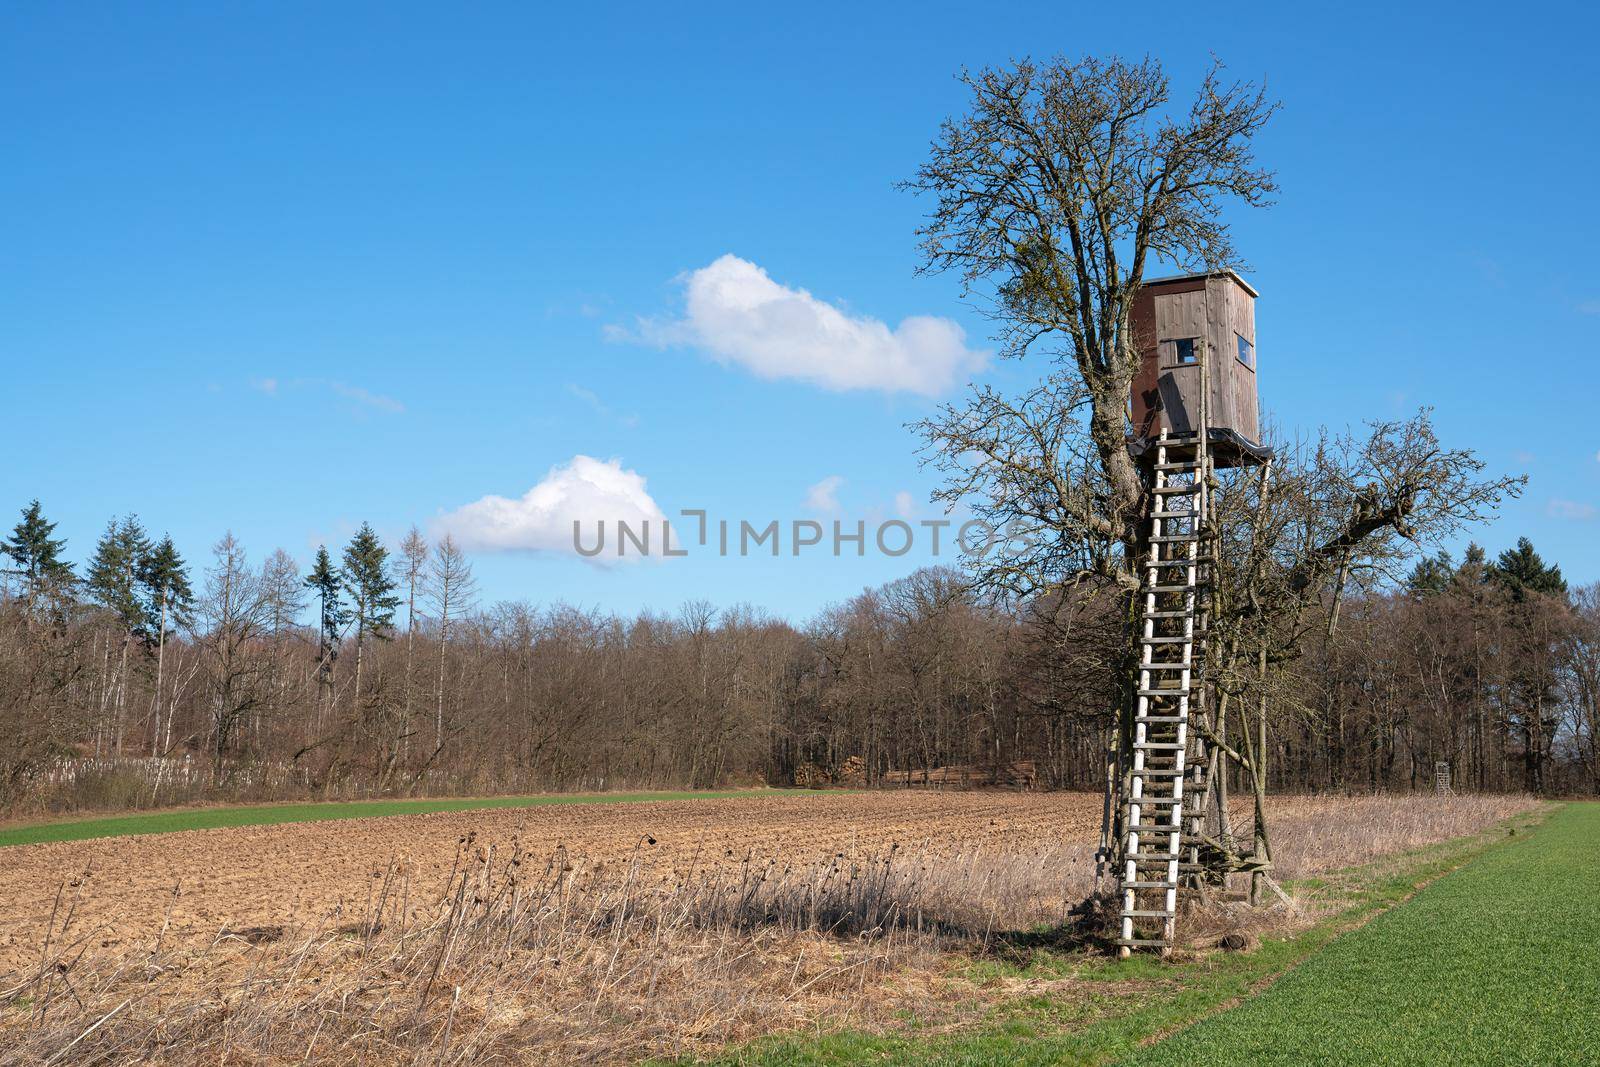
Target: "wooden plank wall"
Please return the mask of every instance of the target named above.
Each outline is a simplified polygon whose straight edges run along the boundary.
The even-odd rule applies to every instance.
[[[1196,366],[1178,366],[1174,341],[1183,338],[1203,339],[1207,347],[1210,385],[1209,412],[1212,428],[1231,428],[1252,442],[1259,440],[1257,371],[1238,362],[1236,332],[1255,345],[1254,299],[1229,276],[1216,276],[1160,286],[1153,295],[1155,368],[1146,365],[1135,384],[1135,397],[1152,382],[1160,395],[1162,412],[1149,432],[1153,434],[1163,424],[1180,433],[1193,431],[1191,416],[1198,416],[1199,371]]]
[[[1185,338],[1203,338],[1208,336],[1207,318],[1209,301],[1205,289],[1198,287],[1193,291],[1159,295],[1155,299],[1157,336],[1160,360],[1160,374],[1158,384],[1166,423],[1173,432],[1183,433],[1192,431],[1191,414],[1197,414],[1193,406],[1199,378],[1197,366],[1177,366],[1175,340]]]
[[[1257,378],[1257,367],[1246,367],[1238,361],[1236,334],[1242,336],[1254,347],[1256,340],[1254,313],[1254,299],[1231,279],[1222,279],[1227,294],[1229,327],[1224,350],[1229,371],[1227,382],[1229,398],[1230,425],[1249,441],[1259,442]],[[1259,361],[1259,349],[1254,354]]]

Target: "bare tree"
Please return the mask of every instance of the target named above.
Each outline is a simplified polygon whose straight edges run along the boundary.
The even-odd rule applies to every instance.
[[[428,562],[424,592],[437,626],[438,655],[435,694],[435,759],[444,748],[447,650],[452,624],[457,618],[471,610],[476,591],[470,564],[451,536],[447,534],[435,546]]]
[[[408,739],[411,731],[414,678],[413,669],[417,623],[417,602],[420,585],[424,578],[430,551],[428,543],[416,526],[412,526],[400,546],[400,568],[406,591],[406,646],[404,676],[403,714],[403,731]]]
[[[249,568],[245,551],[230,531],[213,548],[213,566],[206,571],[204,589],[196,611],[196,637],[205,659],[210,701],[210,732],[214,779],[222,779],[225,766],[224,758],[233,746],[239,724],[261,704],[267,693],[272,664],[256,645],[271,615],[260,575]]]
[[[955,271],[995,318],[1006,355],[1045,355],[1052,367],[1041,384],[1013,399],[990,388],[920,424],[929,460],[948,476],[939,498],[968,501],[993,527],[1027,534],[1021,550],[1003,548],[972,560],[978,586],[1015,602],[1070,603],[1079,584],[1118,593],[1124,645],[1113,670],[1123,677],[1115,749],[1126,753],[1132,705],[1134,563],[1144,550],[1145,478],[1129,449],[1129,393],[1141,356],[1130,313],[1148,267],[1162,262],[1190,270],[1240,266],[1221,212],[1227,203],[1262,206],[1274,190],[1273,177],[1253,159],[1252,141],[1278,107],[1251,83],[1223,83],[1218,65],[1208,72],[1187,109],[1172,109],[1168,79],[1155,61],[1114,60],[1017,64],[960,76],[972,94],[967,115],[947,121],[909,189],[932,196],[936,205],[922,232],[925,271]],[[1238,504],[1218,532],[1217,684],[1222,692],[1213,722],[1199,724],[1217,751],[1249,772],[1257,798],[1255,853],[1264,864],[1268,850],[1261,799],[1265,794],[1269,666],[1296,653],[1312,605],[1331,599],[1330,630],[1352,566],[1375,566],[1402,554],[1397,544],[1435,539],[1485,515],[1521,485],[1516,479],[1486,479],[1472,453],[1440,447],[1425,412],[1410,421],[1377,425],[1365,442],[1333,441],[1259,476],[1236,474],[1222,495]],[[1229,735],[1227,710],[1247,697],[1256,709],[1249,729]],[[1221,789],[1226,775],[1207,776]]]
[[[281,548],[273,551],[261,565],[260,586],[264,610],[266,635],[276,664],[273,689],[267,714],[287,706],[291,698],[290,688],[293,683],[285,660],[287,652],[285,646],[292,641],[299,620],[309,602],[308,589],[294,559]],[[304,737],[309,738],[313,729],[314,704],[304,719]]]
[[[1600,582],[1577,589],[1572,598],[1576,617],[1569,633],[1565,650],[1570,678],[1570,694],[1573,713],[1573,731],[1580,757],[1586,757],[1589,770],[1591,791],[1600,796]]]
[[[27,799],[31,779],[94,727],[93,701],[83,688],[97,656],[91,640],[98,627],[93,621],[79,622],[67,613],[58,614],[51,625],[36,624],[43,590],[29,586],[17,600],[0,599],[0,711],[0,810],[13,810]]]
[[[262,564],[260,581],[263,604],[267,613],[266,624],[269,634],[277,637],[295,625],[303,613],[308,603],[308,593],[297,564],[289,554],[280,548],[273,551]]]
[[[1138,548],[1144,486],[1126,446],[1127,400],[1140,357],[1131,322],[1132,305],[1149,267],[1163,262],[1193,269],[1239,264],[1221,209],[1226,202],[1265,205],[1275,188],[1272,174],[1255,163],[1252,141],[1278,108],[1252,83],[1224,83],[1219,64],[1208,71],[1187,110],[1173,112],[1169,79],[1158,62],[1090,59],[1021,63],[959,75],[971,94],[968,114],[945,121],[926,161],[905,188],[935,198],[934,210],[921,233],[925,272],[958,272],[967,291],[983,300],[996,322],[1006,356],[1045,355],[1065,374],[1050,377],[1048,395],[1036,394],[1014,411],[997,410],[981,395],[967,424],[983,439],[996,417],[1013,425],[1000,432],[1001,443],[1038,434],[1042,446],[1029,461],[1041,491],[1053,489],[1052,512],[1064,531],[1087,537],[1081,560],[1104,578],[1134,584],[1129,563]],[[1050,426],[1059,418],[1080,424],[1088,440],[1069,446],[1055,440]],[[1093,462],[1088,468],[1058,465],[1064,448]],[[935,443],[948,440],[949,421],[925,426]]]

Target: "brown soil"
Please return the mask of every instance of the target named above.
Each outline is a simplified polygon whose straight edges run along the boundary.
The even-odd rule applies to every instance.
[[[549,856],[563,847],[574,860],[627,865],[637,856],[642,879],[664,883],[702,876],[711,867],[738,866],[751,856],[801,866],[839,854],[867,857],[896,846],[932,858],[976,849],[1011,854],[1092,843],[1099,827],[1100,797],[1086,794],[927,793],[918,792],[792,796],[615,804],[597,803],[409,815],[261,827],[231,828],[0,848],[0,974],[37,963],[60,890],[56,939],[68,908],[74,910],[69,936],[101,949],[150,942],[168,922],[167,939],[213,938],[221,929],[291,927],[359,921],[392,862],[418,912],[436,902],[462,849]]]

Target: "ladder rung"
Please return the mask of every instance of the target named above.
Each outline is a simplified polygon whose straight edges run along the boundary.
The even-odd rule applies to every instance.
[[[1186,533],[1184,534],[1172,534],[1152,536],[1149,540],[1153,543],[1169,543],[1199,541],[1203,537],[1197,533]]]
[[[1140,696],[1163,697],[1179,697],[1188,695],[1191,689],[1183,688],[1174,688],[1168,689],[1164,688],[1162,689],[1143,689],[1137,690],[1136,695]]]
[[[1174,742],[1140,742],[1134,744],[1132,748],[1153,751],[1160,750],[1169,751],[1174,751],[1186,748],[1186,744]]]
[[[1198,587],[1194,584],[1170,585],[1158,585],[1144,586],[1141,591],[1147,594],[1156,593],[1192,592]]]
[[[1176,884],[1164,881],[1142,880],[1132,880],[1120,882],[1122,889],[1159,889],[1176,888]]]
[[[1181,827],[1174,825],[1148,824],[1134,824],[1124,828],[1129,832],[1144,834],[1149,833],[1168,833],[1181,832]]]
[[[1141,643],[1147,645],[1161,645],[1193,643],[1194,639],[1192,636],[1156,636],[1140,638]]]
[[[1148,611],[1144,613],[1144,617],[1153,619],[1168,618],[1179,618],[1190,617],[1193,613],[1182,610],[1175,610],[1171,611]]]
[[[1183,485],[1153,487],[1151,492],[1160,495],[1190,495],[1198,492],[1202,486],[1198,484],[1187,484]]]
[[[1128,803],[1142,806],[1159,804],[1164,805],[1170,805],[1179,803],[1182,798],[1169,796],[1164,797],[1163,796],[1145,796],[1129,799]]]
[[[1135,853],[1127,858],[1137,865],[1147,862],[1168,863],[1181,858],[1180,853]]]
[[[1153,519],[1178,519],[1197,518],[1200,513],[1190,510],[1182,510],[1180,511],[1153,511],[1149,513],[1149,517]]]
[[[1173,916],[1175,912],[1164,910],[1158,910],[1143,909],[1139,910],[1126,910],[1121,912],[1121,916],[1125,918],[1165,918]]]
[[[1151,662],[1140,664],[1140,669],[1144,670],[1159,669],[1177,670],[1186,669],[1191,669],[1192,665],[1188,662],[1166,663]]]
[[[1114,943],[1120,946],[1137,947],[1170,947],[1168,942],[1163,939],[1153,939],[1119,938]]]
[[[1201,558],[1184,558],[1165,560],[1147,561],[1142,565],[1148,568],[1167,568],[1197,566],[1202,562]]]
[[[1179,462],[1177,463],[1159,463],[1154,465],[1154,469],[1158,471],[1187,470],[1198,470],[1200,465],[1196,462]]]
[[[1135,723],[1178,723],[1187,722],[1188,716],[1157,716],[1146,715],[1142,716],[1136,716]]]

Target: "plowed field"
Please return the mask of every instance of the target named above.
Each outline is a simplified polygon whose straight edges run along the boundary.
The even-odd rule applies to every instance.
[[[638,858],[642,878],[660,882],[703,876],[713,867],[739,866],[750,856],[803,866],[835,855],[870,856],[896,846],[929,857],[980,852],[1013,855],[1081,846],[1087,858],[1099,832],[1100,798],[1085,794],[965,793],[832,794],[448,812],[19,846],[0,849],[0,973],[37,962],[54,910],[58,929],[70,907],[74,937],[93,929],[90,945],[106,948],[146,941],[166,927],[168,938],[214,937],[220,929],[358,919],[392,862],[408,884],[409,899],[418,910],[438,898],[461,848],[543,857],[561,850],[587,864],[627,864]]]

